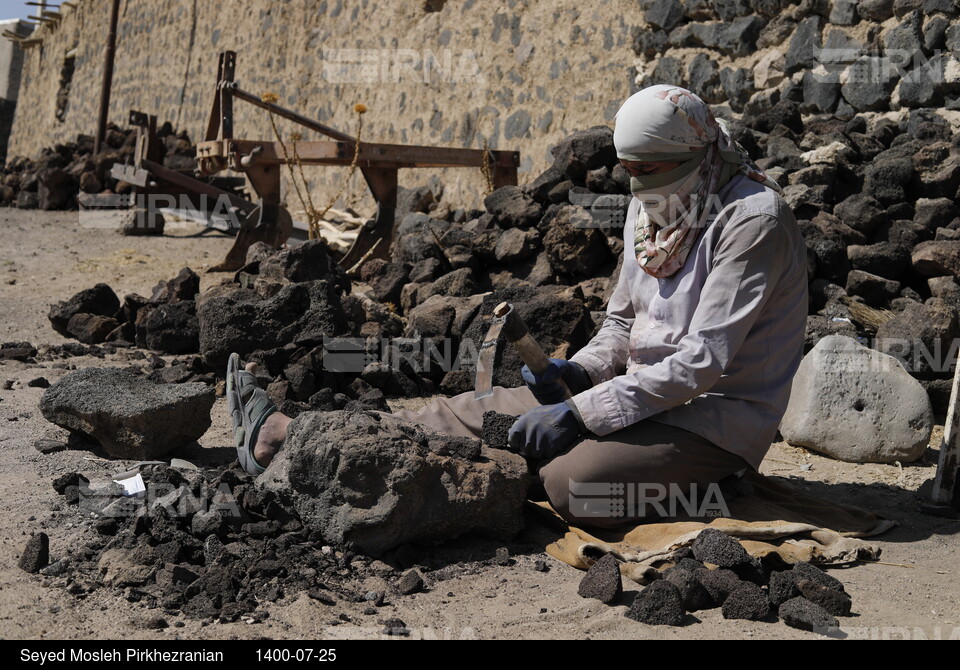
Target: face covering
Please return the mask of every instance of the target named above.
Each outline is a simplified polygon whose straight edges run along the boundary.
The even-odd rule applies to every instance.
[[[779,187],[763,173],[717,121],[706,104],[691,92],[675,86],[658,85],[642,90],[628,99],[617,113],[614,140],[619,158],[634,161],[680,161],[682,165],[663,173],[631,178],[631,190],[641,205],[636,225],[634,247],[638,264],[647,273],[660,278],[672,276],[680,269],[708,219],[709,210],[703,205],[739,172],[780,192]]]
[[[636,224],[634,252],[642,269],[655,276],[667,276],[674,273],[682,264],[695,237],[689,233],[699,219],[694,196],[700,181],[699,163],[692,168],[684,166],[664,173],[631,178],[631,191],[641,204]],[[675,178],[677,171],[689,173],[659,186],[664,177]]]

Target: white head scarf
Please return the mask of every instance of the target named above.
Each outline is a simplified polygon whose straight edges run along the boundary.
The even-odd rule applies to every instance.
[[[781,188],[756,166],[742,147],[731,139],[727,131],[715,118],[707,105],[690,91],[676,86],[656,85],[632,95],[617,112],[614,142],[619,159],[648,162],[659,161],[680,162],[681,166],[668,172],[631,179],[631,190],[640,201],[641,209],[635,232],[635,250],[638,263],[643,270],[656,277],[669,277],[680,269],[709,215],[710,196],[716,194],[736,173],[741,173],[779,192]]]

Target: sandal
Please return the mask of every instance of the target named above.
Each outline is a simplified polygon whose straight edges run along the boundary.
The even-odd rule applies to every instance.
[[[260,388],[254,375],[242,368],[239,355],[235,353],[229,356],[226,378],[226,395],[233,426],[234,442],[237,449],[238,459],[243,469],[250,475],[257,476],[266,470],[255,459],[253,451],[259,431],[265,420],[278,409],[269,398],[264,390]]]

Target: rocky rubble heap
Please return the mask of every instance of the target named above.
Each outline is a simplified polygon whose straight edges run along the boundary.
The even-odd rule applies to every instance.
[[[955,3],[938,0],[754,0],[691,2],[644,0],[645,27],[636,34],[635,49],[644,66],[638,84],[671,83],[688,86],[715,107],[738,139],[781,184],[806,237],[811,296],[807,351],[826,335],[850,335],[900,359],[930,395],[935,412],[944,412],[953,368],[948,346],[960,333],[960,212],[955,203],[960,184],[960,137],[953,108],[960,93],[960,17]],[[278,253],[255,247],[238,279],[201,297],[198,311],[199,351],[207,366],[219,371],[232,349],[259,362],[272,397],[292,412],[342,406],[363,396],[380,408],[379,394],[405,396],[462,392],[472,388],[472,367],[493,304],[513,300],[548,355],[568,356],[582,346],[599,325],[623,248],[621,229],[629,196],[629,177],[617,161],[610,128],[596,127],[574,133],[553,148],[553,165],[522,187],[503,187],[486,197],[483,210],[456,209],[442,201],[442,183],[400,191],[397,213],[398,231],[387,259],[369,260],[360,270],[364,290],[356,295],[320,241]],[[76,320],[73,330],[88,340],[101,336],[118,316],[106,311]],[[502,347],[494,383],[519,385],[519,360],[510,347]],[[152,311],[156,319],[189,322],[189,306]],[[171,346],[152,339],[145,318],[139,346]]]
[[[637,594],[626,614],[630,618],[645,624],[679,626],[688,622],[687,613],[721,607],[724,618],[774,622],[777,615],[789,626],[823,634],[836,634],[839,628],[838,616],[850,616],[852,602],[842,583],[809,563],[799,563],[787,569],[773,570],[749,555],[738,541],[716,529],[705,528],[691,545],[675,557],[675,564]],[[621,576],[616,559],[608,553],[593,565],[583,578],[579,592],[582,597],[597,599],[616,606],[622,594]]]
[[[418,547],[470,533],[510,540],[523,527],[522,508],[528,481],[526,463],[518,455],[481,448],[480,440],[467,440],[426,431],[384,414],[334,412],[308,414],[292,424],[287,446],[258,481],[240,471],[236,465],[221,469],[189,470],[149,464],[139,469],[146,491],[142,497],[126,497],[117,482],[92,483],[76,472],[57,478],[52,484],[67,505],[76,505],[91,526],[93,537],[66,554],[51,552],[46,534],[32,535],[20,559],[20,568],[52,578],[80,598],[101,587],[120,589],[128,601],[197,619],[227,621],[262,618],[261,604],[303,592],[325,605],[369,601],[371,607],[383,607],[387,592],[371,593],[360,590],[359,582],[370,575],[371,553],[401,568],[422,563]],[[391,587],[392,594],[411,594],[423,589],[424,581],[416,571],[402,575]],[[508,549],[500,548],[493,563],[510,564]],[[379,561],[378,574],[394,572],[390,566]]]
[[[76,339],[85,344],[97,344],[110,342],[126,346],[136,345],[142,348],[170,354],[198,353],[199,347],[199,325],[196,315],[195,299],[200,289],[200,279],[190,268],[184,268],[174,279],[158,283],[149,299],[133,293],[124,297],[123,304],[107,284],[100,284],[80,292],[68,300],[51,306],[48,317],[54,329],[63,336]]]
[[[319,596],[332,602],[343,580],[337,571],[346,569],[354,555],[336,557],[318,550],[324,543],[319,535],[311,536],[281,499],[271,492],[261,492],[249,477],[237,469],[192,471],[151,464],[139,470],[150,496],[143,498],[126,498],[116,483],[92,484],[77,473],[61,476],[52,484],[68,505],[77,505],[87,516],[94,515],[93,538],[43,569],[41,574],[64,578],[68,591],[81,597],[103,586],[121,589],[129,601],[180,612],[191,618],[214,618],[231,621],[258,608],[260,602],[274,602],[288,590],[316,590]]]
[[[128,295],[122,307],[109,289],[97,286],[52,309],[51,320],[57,330],[87,342],[120,339],[169,353],[199,352],[206,369],[220,373],[231,350],[260,364],[260,377],[274,400],[292,415],[308,409],[340,409],[356,399],[383,410],[383,397],[459,393],[473,389],[475,362],[495,304],[512,301],[548,355],[568,357],[585,344],[599,326],[623,250],[622,227],[629,198],[629,178],[617,161],[610,128],[597,127],[575,133],[554,148],[555,164],[528,184],[501,188],[485,198],[485,211],[454,210],[440,201],[437,185],[401,190],[398,231],[389,259],[368,260],[360,270],[362,285],[356,291],[321,240],[278,251],[256,244],[237,277],[191,300],[196,279],[187,269],[148,299]],[[899,358],[930,394],[935,411],[944,411],[952,370],[948,344],[959,334],[960,263],[954,263],[960,219],[953,199],[960,187],[960,143],[947,120],[928,110],[907,110],[895,120],[867,112],[843,121],[834,114],[802,115],[801,104],[786,95],[762,114],[746,110],[732,132],[784,186],[807,242],[811,298],[807,350],[828,334],[854,337]],[[520,385],[518,357],[511,347],[500,347],[494,382],[505,386]]]
[[[350,292],[352,285],[320,239],[277,252],[259,244],[251,248],[247,264],[234,279],[204,293],[198,298],[199,344],[202,361],[215,370],[222,369],[231,351],[256,364],[269,396],[292,416],[309,409],[339,409],[356,400],[373,409],[385,409],[385,396],[421,396],[440,392],[452,394],[473,390],[476,360],[495,305],[504,300],[512,301],[546,351],[566,356],[585,344],[595,328],[590,309],[603,305],[597,291],[605,289],[607,279],[595,277],[587,285],[593,292],[589,299],[581,287],[558,284],[551,269],[535,283],[515,277],[516,272],[528,276],[531,265],[505,259],[501,263],[485,261],[478,240],[495,248],[501,230],[488,214],[455,225],[418,212],[405,215],[390,261],[370,260],[361,269],[361,279],[366,281],[370,290]],[[508,346],[500,348],[494,383],[519,386],[520,359]],[[478,225],[489,227],[483,234],[467,231]],[[608,254],[606,271],[609,276],[615,266]]]
[[[129,194],[132,185],[113,179],[110,175],[113,164],[130,164],[134,154],[137,134],[136,129],[122,129],[110,124],[100,153],[94,153],[94,137],[80,134],[75,142],[60,144],[42,151],[38,158],[15,157],[9,160],[0,172],[0,206],[14,206],[22,209],[73,210],[78,208],[77,197],[79,193],[94,194]],[[175,133],[168,122],[157,131],[163,151],[162,165],[173,170],[193,170],[196,166],[194,146],[185,132]]]

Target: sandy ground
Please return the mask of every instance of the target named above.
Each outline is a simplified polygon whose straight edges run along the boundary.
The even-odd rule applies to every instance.
[[[105,359],[81,358],[32,366],[16,362],[0,364],[0,382],[13,379],[13,389],[0,390],[0,552],[0,638],[29,639],[60,638],[151,639],[380,637],[383,619],[400,616],[417,638],[671,639],[734,638],[811,638],[816,636],[773,623],[726,621],[718,609],[696,614],[700,622],[680,628],[648,627],[623,617],[636,586],[625,582],[625,603],[611,608],[576,594],[582,573],[535,551],[515,556],[513,565],[461,570],[445,581],[427,582],[428,592],[395,598],[375,616],[363,616],[363,604],[340,604],[333,609],[300,595],[267,606],[270,616],[264,623],[204,624],[179,617],[167,617],[172,627],[161,631],[145,630],[140,624],[151,612],[103,588],[82,601],[44,583],[50,578],[28,575],[15,566],[29,533],[40,529],[50,535],[52,556],[62,556],[85,532],[83,519],[54,492],[49,482],[60,474],[79,470],[92,479],[125,470],[124,465],[85,451],[66,451],[44,456],[33,447],[35,440],[60,430],[45,421],[37,409],[43,389],[28,387],[26,382],[41,375],[53,383],[73,366],[129,364],[121,355]],[[792,478],[808,493],[863,507],[898,521],[900,525],[875,541],[883,548],[882,564],[864,564],[834,571],[852,595],[856,616],[840,621],[851,638],[960,638],[960,581],[956,580],[960,522],[918,513],[918,486],[934,475],[941,428],[937,429],[922,461],[904,466],[843,464],[784,444],[773,445],[762,472]],[[101,281],[110,284],[120,296],[133,291],[149,296],[151,287],[187,265],[200,272],[223,257],[232,240],[218,235],[195,236],[196,230],[175,230],[161,238],[127,239],[110,230],[81,228],[76,213],[42,213],[0,209],[0,341],[27,340],[36,345],[63,343],[45,318],[50,304]],[[223,398],[217,399],[211,428],[187,458],[211,464],[232,459]],[[477,560],[490,559],[496,545],[467,548]],[[542,547],[542,534],[532,530],[523,541]],[[545,559],[550,565],[547,573],[534,570],[535,561]],[[382,580],[371,578],[370,589],[384,586]],[[205,286],[220,280],[206,276]]]

